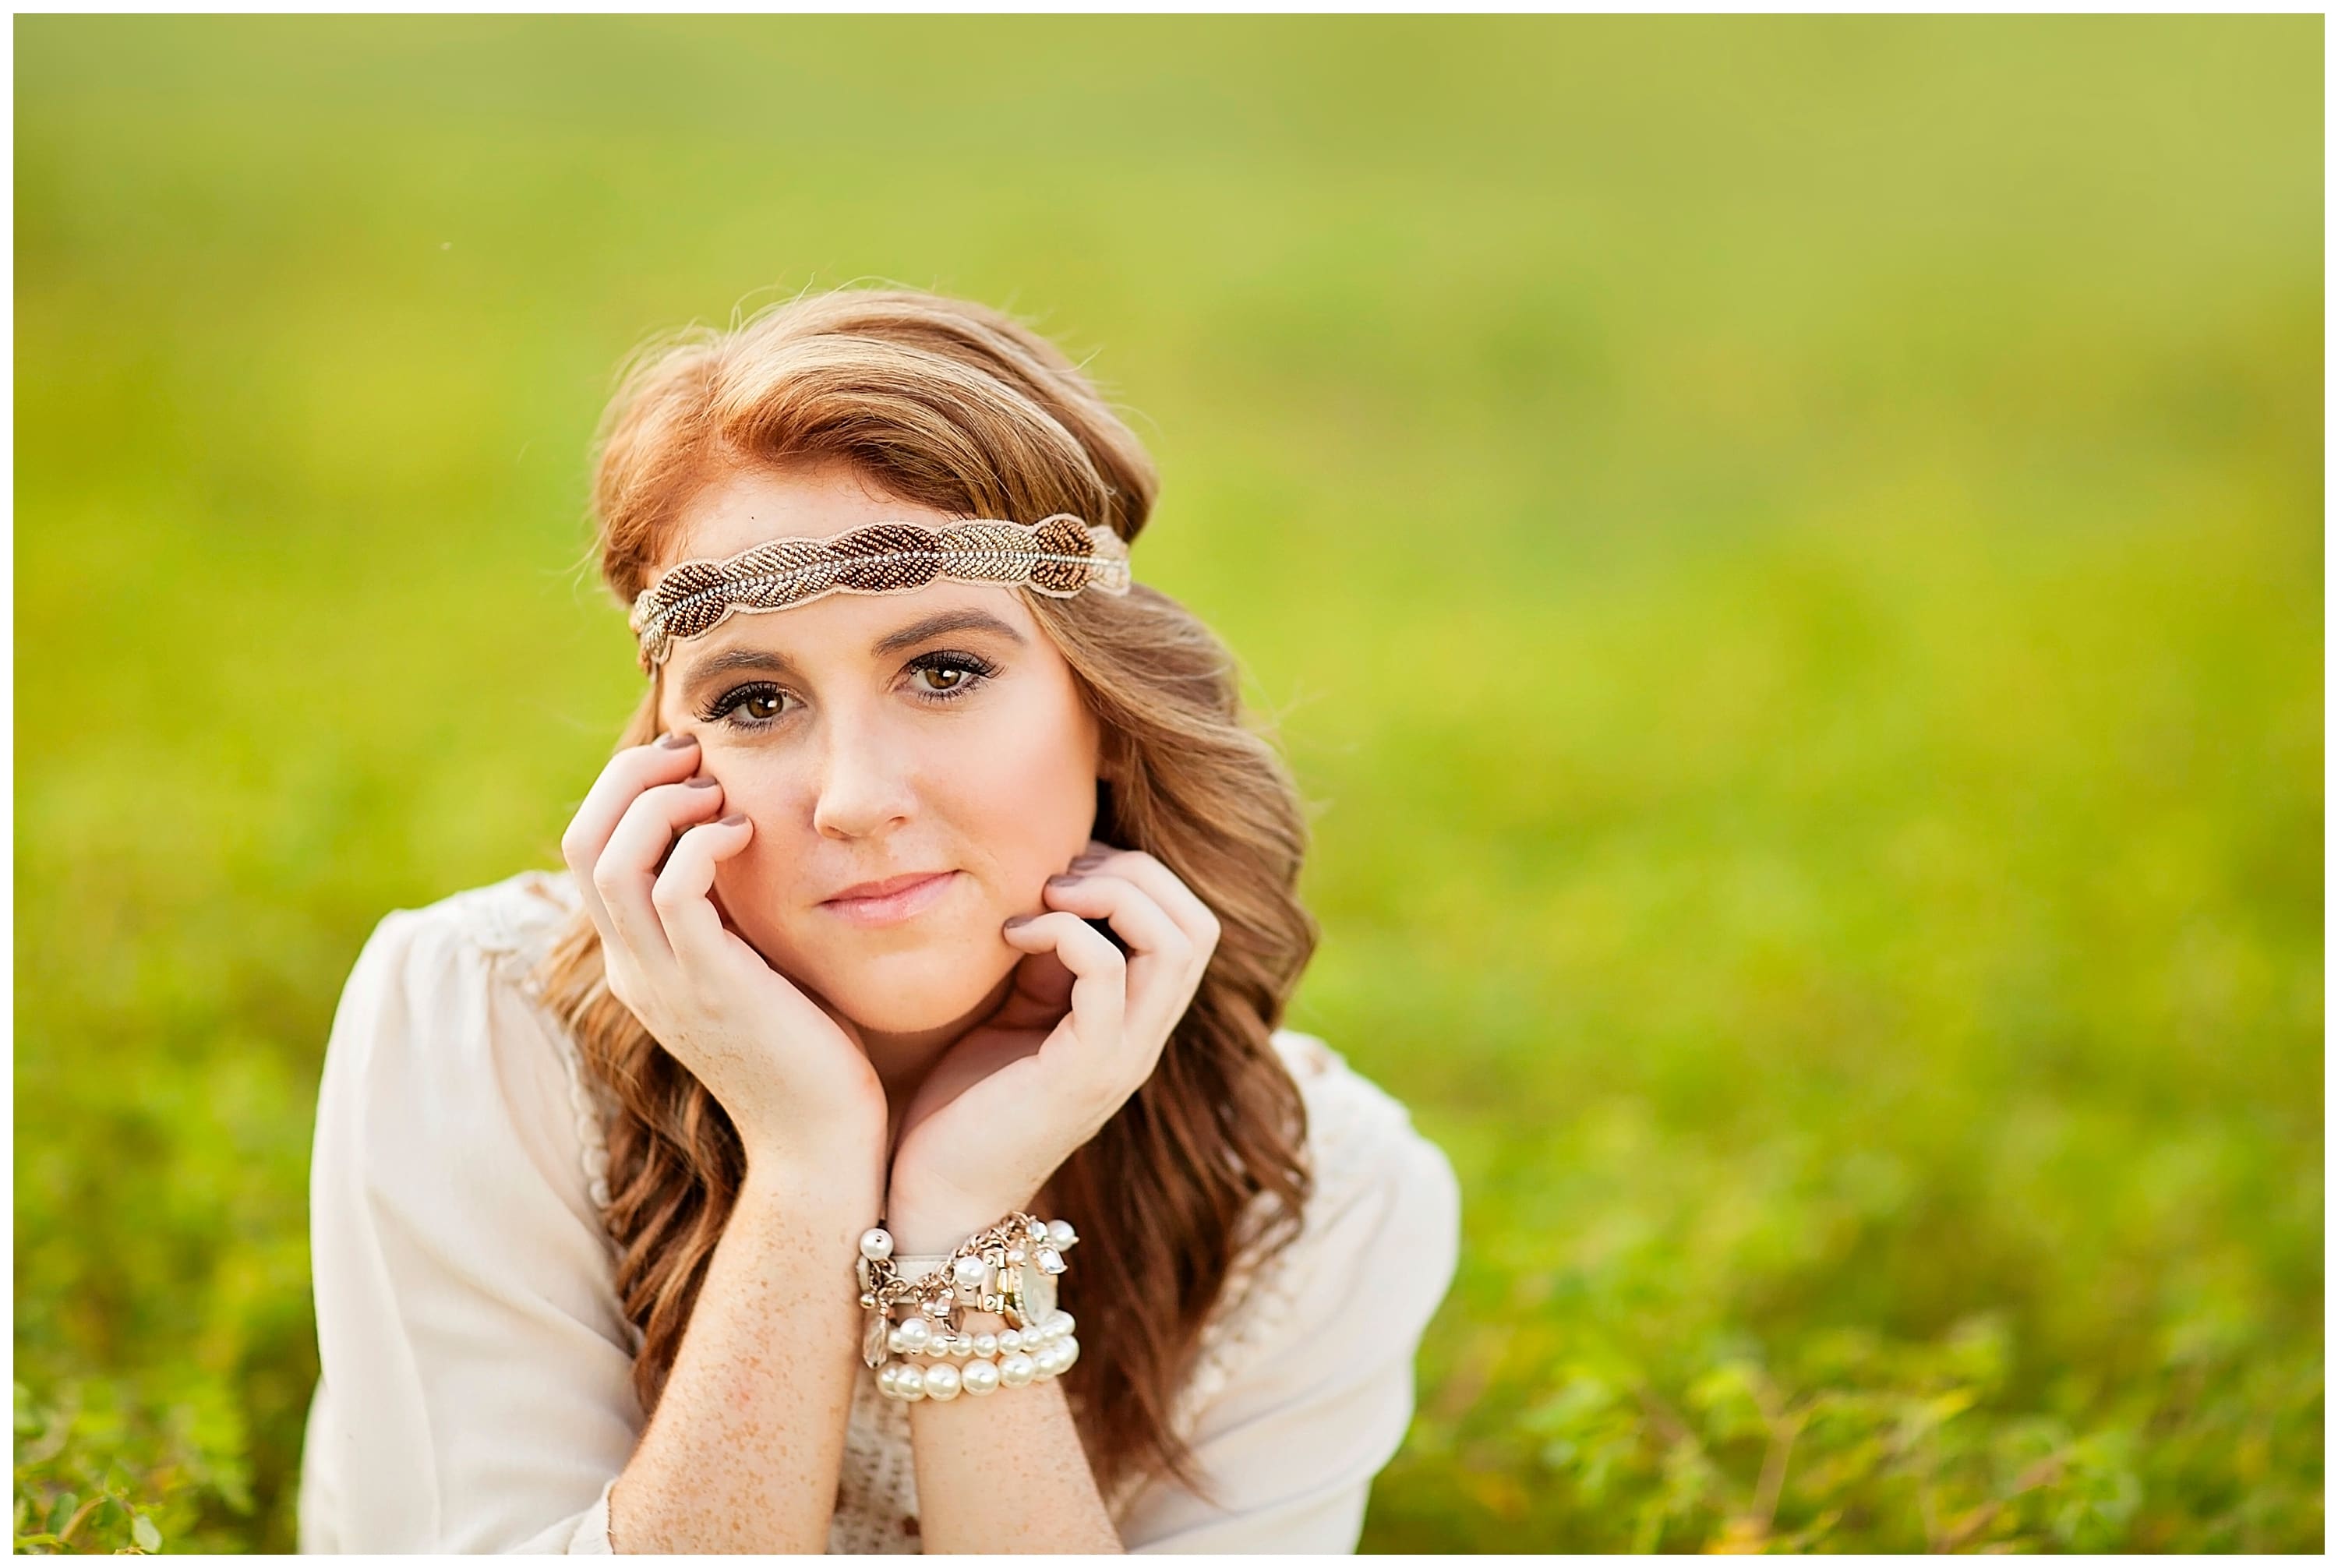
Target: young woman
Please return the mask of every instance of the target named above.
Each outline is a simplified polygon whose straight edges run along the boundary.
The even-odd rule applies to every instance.
[[[562,839],[565,863],[387,916],[360,952],[335,1017],[323,1072],[311,1182],[320,1378],[310,1414],[300,1500],[303,1551],[1352,1551],[1370,1485],[1410,1425],[1416,1347],[1454,1273],[1459,1201],[1451,1166],[1395,1102],[1319,1040],[1279,1026],[1317,935],[1295,892],[1306,836],[1301,802],[1272,748],[1247,727],[1228,652],[1191,613],[1129,573],[1158,481],[1137,440],[1062,352],[1006,314],[911,289],[843,290],[787,301],[726,331],[689,329],[635,358],[595,439],[599,566],[634,628],[648,681],[639,709]]]

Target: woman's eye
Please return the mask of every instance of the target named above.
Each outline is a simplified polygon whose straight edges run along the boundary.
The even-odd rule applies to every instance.
[[[999,667],[976,655],[949,652],[926,655],[912,662],[909,671],[909,691],[920,701],[933,705],[955,701],[972,692],[997,674]],[[737,730],[759,730],[787,720],[789,693],[782,688],[762,681],[728,691],[700,716],[707,722],[722,722]]]
[[[952,666],[921,665],[917,672],[921,677],[932,677],[927,689],[945,693],[957,690],[970,683],[968,672],[962,669]]]
[[[951,702],[976,690],[997,673],[998,667],[977,655],[953,651],[925,654],[912,663],[912,690],[922,701],[931,703]]]
[[[775,686],[761,683],[734,689],[723,694],[700,716],[708,722],[721,721],[737,729],[756,729],[775,721],[783,715],[784,692]]]

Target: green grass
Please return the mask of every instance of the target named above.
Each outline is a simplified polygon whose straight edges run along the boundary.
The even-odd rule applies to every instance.
[[[587,436],[620,356],[649,329],[858,278],[898,279],[1008,305],[1086,358],[1161,459],[1167,485],[1136,564],[1228,637],[1317,808],[1307,891],[1327,933],[1292,1014],[1413,1106],[1466,1184],[1463,1271],[1424,1348],[1413,1439],[1375,1487],[1367,1549],[2318,1549],[2323,1538],[2322,24],[2319,18],[21,18],[17,38],[16,1541],[286,1551],[313,1357],[305,1167],[325,1025],[357,946],[383,911],[544,864],[636,690],[620,612],[579,578]]]

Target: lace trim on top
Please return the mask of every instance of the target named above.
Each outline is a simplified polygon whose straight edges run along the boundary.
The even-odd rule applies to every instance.
[[[531,970],[558,926],[574,908],[573,895],[561,893],[562,883],[547,873],[526,873],[480,892],[520,891],[530,897],[478,897],[470,910],[476,939],[491,956],[518,961],[517,986],[531,1002],[542,1006],[542,997]],[[564,1060],[591,1199],[597,1207],[609,1201],[604,1112],[614,1110],[594,1093],[570,1031],[553,1021],[552,1034]]]
[[[576,905],[572,883],[565,874],[531,870],[456,897],[462,902],[473,939],[510,978],[527,1002],[545,1011],[544,1000],[532,969]],[[598,1215],[609,1203],[607,1125],[617,1108],[584,1067],[576,1043],[569,1030],[545,1010],[546,1029],[559,1054],[568,1086],[568,1095],[588,1195]],[[636,1351],[646,1338],[639,1325],[626,1324]],[[601,1239],[614,1259],[618,1246],[604,1227]]]

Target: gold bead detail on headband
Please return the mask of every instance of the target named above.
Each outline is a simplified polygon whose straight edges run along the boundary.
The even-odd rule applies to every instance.
[[[723,559],[693,559],[678,563],[637,595],[628,622],[640,642],[640,662],[645,672],[664,662],[674,641],[703,635],[736,612],[759,612],[791,607],[838,592],[872,594],[910,592],[939,579],[1025,586],[1053,597],[1068,597],[1088,588],[1122,595],[1131,585],[1126,544],[1107,527],[1087,524],[1072,514],[1055,514],[1031,524],[984,518],[938,524],[895,520],[862,525],[823,538],[777,538]]]

